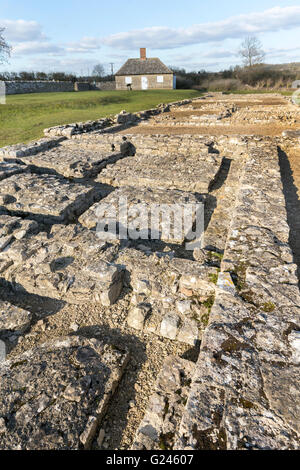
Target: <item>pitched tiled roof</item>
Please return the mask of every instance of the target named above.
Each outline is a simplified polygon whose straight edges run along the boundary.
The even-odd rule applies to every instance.
[[[170,74],[174,73],[157,58],[150,58],[145,60],[139,59],[128,59],[127,61],[116,74],[116,76],[133,75],[159,74]]]

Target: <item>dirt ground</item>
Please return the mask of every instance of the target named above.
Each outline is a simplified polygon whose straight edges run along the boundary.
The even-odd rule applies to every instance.
[[[213,136],[228,135],[244,135],[251,136],[249,135],[268,136],[280,136],[285,129],[299,129],[300,125],[287,126],[286,124],[277,124],[273,123],[266,125],[261,124],[251,125],[215,126],[173,126],[165,126],[161,125],[157,126],[138,126],[130,129],[130,134],[141,134],[150,135],[157,134],[180,135],[186,134],[191,135],[209,135]],[[122,133],[124,134],[128,134],[128,129]]]

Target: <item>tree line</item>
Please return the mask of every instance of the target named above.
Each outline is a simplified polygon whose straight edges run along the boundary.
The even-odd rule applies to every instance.
[[[238,53],[244,65],[229,68],[219,72],[209,72],[203,69],[199,71],[188,72],[183,68],[169,66],[177,76],[177,88],[182,89],[190,89],[192,88],[205,91],[232,91],[249,87],[264,88],[286,88],[290,86],[293,81],[300,78],[300,64],[295,64],[299,67],[281,67],[269,65],[264,63],[265,55],[261,42],[255,37],[247,37],[241,44]],[[105,81],[110,81],[114,80],[113,75],[106,75],[103,64],[96,64],[90,76],[80,76],[63,72],[50,72],[52,73],[23,71],[17,73],[13,72],[0,72],[0,80],[25,81],[43,80],[48,81],[86,81],[90,82]],[[11,48],[4,37],[4,28],[0,28],[0,63],[7,62],[11,52]]]

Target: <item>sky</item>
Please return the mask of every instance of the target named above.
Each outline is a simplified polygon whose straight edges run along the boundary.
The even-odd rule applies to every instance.
[[[13,48],[11,57],[8,64],[0,64],[0,71],[42,71],[47,72],[62,71],[84,75],[90,74],[96,64],[103,64],[106,73],[110,73],[112,62],[115,73],[128,58],[139,57],[139,48],[146,47],[148,57],[158,57],[167,65],[196,71],[204,69],[216,72],[242,63],[238,53],[241,42],[248,36],[256,36],[261,42],[266,53],[265,63],[275,63],[300,62],[300,2],[292,0],[283,1],[255,0],[245,2],[235,0],[217,1],[211,3],[206,0],[104,0],[53,0],[45,2],[40,0],[0,0],[0,26],[5,28],[4,36]]]

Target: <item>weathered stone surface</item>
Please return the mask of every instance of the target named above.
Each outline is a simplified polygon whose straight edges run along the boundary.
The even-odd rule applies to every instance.
[[[50,234],[42,233],[30,239],[16,241],[4,252],[0,254],[0,258],[7,267],[3,271],[3,277],[17,287],[23,286],[30,293],[66,300],[71,303],[82,303],[94,301],[100,302],[104,305],[110,305],[116,301],[119,296],[123,286],[123,270],[111,262],[114,257],[114,247],[110,248],[92,232],[79,226],[72,225],[66,226],[54,225],[51,230]]]
[[[44,138],[37,141],[34,141],[27,144],[19,144],[11,146],[4,147],[0,149],[0,160],[4,161],[9,160],[21,158],[29,155],[33,155],[40,152],[54,147],[58,145],[61,141],[66,138],[54,138],[50,139]]]
[[[108,118],[105,118],[97,120],[78,123],[74,123],[66,125],[57,126],[45,129],[44,134],[49,137],[61,136],[70,138],[71,136],[87,132],[91,132],[99,130],[104,129],[112,125],[113,121]]]
[[[130,310],[127,320],[128,325],[132,328],[139,330],[142,330],[144,326],[146,318],[152,308],[149,305],[145,304],[140,304]]]
[[[13,331],[19,334],[22,334],[30,327],[32,319],[32,313],[25,310],[12,305],[7,302],[0,301],[0,333],[7,331]]]
[[[7,215],[0,215],[0,273],[8,267],[12,263],[3,254],[10,246],[14,242],[30,236],[34,234],[38,231],[38,226],[37,222],[29,220],[24,220],[20,218],[16,217],[12,217]]]
[[[96,229],[98,223],[110,222],[114,220],[121,223],[124,230],[127,226],[128,239],[132,231],[136,234],[137,227],[140,233],[139,235],[141,239],[149,239],[153,240],[158,239],[171,243],[183,243],[185,239],[191,231],[197,214],[200,210],[200,205],[203,204],[204,198],[197,197],[193,194],[174,190],[165,190],[145,188],[123,187],[114,191],[100,201],[91,207],[79,218],[79,222],[84,226],[90,229]],[[185,208],[190,204],[192,209],[189,225],[184,227],[182,222]],[[163,214],[163,210],[166,210],[166,215],[162,222],[158,214]]]
[[[126,124],[135,122],[137,120],[137,116],[133,114],[129,113],[128,113],[124,110],[117,115],[116,115],[115,119],[117,124]]]
[[[101,173],[95,181],[114,186],[133,186],[155,188],[177,189],[183,191],[189,191],[201,193],[207,193],[210,186],[220,168],[222,158],[217,153],[209,153],[209,148],[205,153],[200,153],[196,156],[172,154],[167,157],[145,155],[141,156],[137,155],[128,159],[119,161],[114,166],[108,165]]]
[[[107,408],[108,403],[116,388],[128,359],[128,354],[98,340],[75,337],[73,338],[63,338],[42,345],[0,365],[1,386],[0,391],[0,416],[5,432],[0,434],[0,450],[73,450],[90,447],[93,438]]]
[[[6,360],[6,344],[1,339],[0,342],[0,363]],[[0,418],[0,436],[4,431],[5,433],[6,429],[5,422],[3,418]]]
[[[22,166],[22,165],[5,162],[1,162],[3,163],[0,163],[0,181],[1,181],[11,176],[22,173],[27,170],[26,166]]]
[[[14,215],[20,216],[31,216],[41,222],[48,223],[70,222],[82,213],[96,200],[101,198],[101,189],[91,184],[79,184],[71,183],[66,179],[51,175],[22,174],[22,179],[17,175],[8,178],[1,183],[1,187],[2,199],[0,209],[4,209]]]
[[[178,341],[193,346],[193,347],[197,345],[197,344],[200,339],[198,322],[197,321],[192,319],[193,320],[184,320],[179,330],[178,336],[177,337]]]
[[[119,151],[112,151],[111,148],[105,151],[98,149],[96,145],[85,146],[78,141],[67,140],[62,142],[54,148],[31,155],[20,158],[23,163],[33,166],[35,171],[46,172],[54,172],[68,178],[89,178],[94,177],[109,163],[111,164],[123,157]]]
[[[170,154],[181,155],[197,155],[215,151],[214,146],[218,144],[218,140],[212,138],[189,135],[175,135],[171,136],[163,134],[153,135],[138,135],[126,133],[127,140],[131,142],[136,148],[137,156],[149,155],[147,156],[159,156],[170,157]],[[99,135],[95,134],[85,134],[87,135],[74,136],[74,140],[83,144],[88,148],[92,147],[96,147],[107,153],[111,150],[113,144],[117,150],[122,143],[122,136],[119,134],[103,134]],[[151,164],[151,160],[147,163]]]
[[[161,336],[165,337],[174,341],[178,333],[178,328],[180,323],[180,319],[178,315],[169,313],[163,317],[161,324],[160,331]]]
[[[299,402],[299,369],[296,365],[298,360],[299,305],[300,301],[296,273],[291,251],[287,243],[289,233],[282,196],[282,188],[276,147],[269,147],[265,142],[263,151],[251,149],[244,171],[221,267],[235,275],[238,296],[219,289],[212,309],[208,327],[204,333],[199,357],[187,405],[180,428],[180,435],[175,448],[198,449],[298,449],[300,445],[299,434],[300,411]]]
[[[236,288],[232,280],[231,276],[229,272],[220,272],[218,276],[217,287],[225,291],[227,291],[233,294],[234,296],[236,293]]]
[[[133,291],[131,302],[131,309],[127,321],[129,326],[173,340],[181,341],[194,346],[201,337],[201,331],[205,326],[207,314],[205,303],[215,296],[215,286],[210,277],[217,274],[217,268],[187,260],[174,257],[174,254],[162,253],[143,253],[134,249],[126,249],[120,251],[114,263],[126,267],[128,281]],[[140,311],[142,305],[147,305],[147,315]],[[182,286],[188,285],[186,291]]]
[[[19,240],[27,236],[29,236],[37,232],[38,228],[38,223],[34,221],[30,220],[25,220],[18,217],[14,217],[7,215],[0,215],[0,237],[2,249],[6,248],[7,245],[5,241],[7,237],[11,240],[15,239]],[[2,244],[5,243],[5,246]]]
[[[132,448],[134,450],[168,450],[173,448],[174,443],[188,394],[189,387],[195,366],[195,364],[178,357],[170,356],[165,361],[156,382],[154,392],[151,398],[144,417],[137,430]]]
[[[299,448],[299,409],[295,395],[296,389],[291,384],[299,383],[299,371],[290,362],[290,349],[285,338],[283,323],[297,321],[298,313],[290,312],[285,318],[280,310],[272,315],[262,313],[258,314],[250,305],[226,293],[219,293],[210,315],[210,324],[204,335],[199,358],[186,410],[180,429],[180,438],[175,448],[212,449],[244,449],[248,448],[269,449],[292,449]]]

